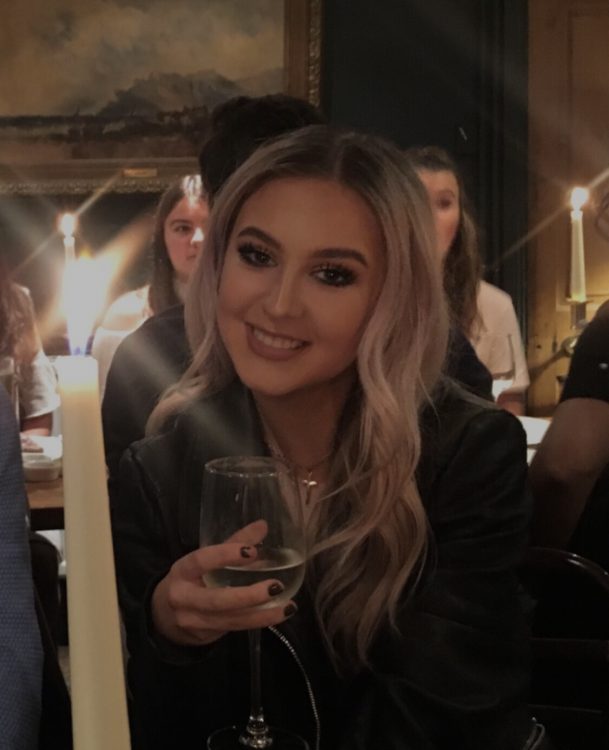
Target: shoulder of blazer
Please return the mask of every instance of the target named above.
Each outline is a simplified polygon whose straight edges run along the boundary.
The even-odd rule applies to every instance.
[[[233,455],[261,455],[266,453],[258,415],[250,393],[237,379],[221,391],[193,403],[175,419],[172,427],[166,432],[140,441],[132,446],[132,454],[142,473],[150,490],[154,492],[162,514],[175,517],[181,542],[185,550],[197,547],[199,514],[204,467],[207,462],[216,458]]]

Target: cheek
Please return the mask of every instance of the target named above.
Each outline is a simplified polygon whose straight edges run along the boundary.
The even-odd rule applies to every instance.
[[[434,214],[438,248],[441,258],[444,259],[450,248],[457,232],[459,220],[458,214],[445,212]]]
[[[354,357],[370,314],[371,303],[367,295],[354,295],[351,299],[343,301],[342,305],[319,305],[317,316],[317,330],[326,341],[330,357],[333,352],[343,357],[347,354]]]

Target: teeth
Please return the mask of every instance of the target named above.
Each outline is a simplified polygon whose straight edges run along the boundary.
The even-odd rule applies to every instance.
[[[289,338],[278,336],[271,336],[256,328],[253,328],[253,334],[259,341],[267,346],[282,349],[295,349],[300,347],[306,342]]]

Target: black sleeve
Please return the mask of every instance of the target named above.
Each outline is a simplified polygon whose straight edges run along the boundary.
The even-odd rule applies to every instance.
[[[108,374],[102,407],[102,416],[106,457],[110,485],[116,481],[121,456],[128,446],[144,437],[147,420],[166,388],[175,383],[187,368],[190,356],[184,326],[182,307],[171,309],[146,321],[140,328],[125,338],[116,351]]]
[[[126,451],[120,463],[120,491],[116,490],[111,498],[113,531],[119,598],[127,636],[128,660],[128,680],[131,699],[132,729],[136,738],[133,745],[153,750],[172,747],[199,747],[213,729],[230,722],[230,712],[236,706],[246,715],[247,705],[240,693],[236,698],[230,676],[237,672],[232,662],[235,642],[246,641],[231,634],[208,646],[180,646],[161,638],[153,630],[150,615],[150,601],[154,588],[175,561],[177,552],[170,540],[173,534],[162,507],[167,501],[156,479],[151,478],[145,469],[136,447]]]
[[[609,316],[605,315],[600,317],[596,317],[588,324],[579,337],[573,356],[571,364],[561,397],[561,402],[574,398],[590,398],[609,402]]]
[[[431,487],[433,504],[430,517],[434,540],[428,565],[430,569],[419,592],[407,603],[399,621],[399,632],[394,632],[377,645],[369,684],[353,712],[354,722],[340,745],[341,749],[432,750],[463,748],[470,750],[521,750],[534,727],[525,705],[528,682],[527,633],[519,603],[515,569],[526,543],[531,504],[525,488],[526,448],[524,434],[517,420],[501,411],[488,411],[471,420],[453,444],[453,451]]]
[[[492,390],[492,377],[490,372],[480,360],[471,344],[462,332],[453,328],[450,334],[449,345],[446,364],[446,373],[469,391],[485,399],[493,401]]]

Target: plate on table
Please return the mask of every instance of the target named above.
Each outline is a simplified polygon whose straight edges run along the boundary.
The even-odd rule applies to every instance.
[[[62,455],[62,440],[60,436],[46,436],[28,435],[26,440],[22,440],[22,462],[26,481],[53,481],[61,475]]]
[[[526,433],[527,439],[527,445],[530,447],[535,447],[540,444],[550,424],[550,420],[546,419],[524,416],[518,417]]]

